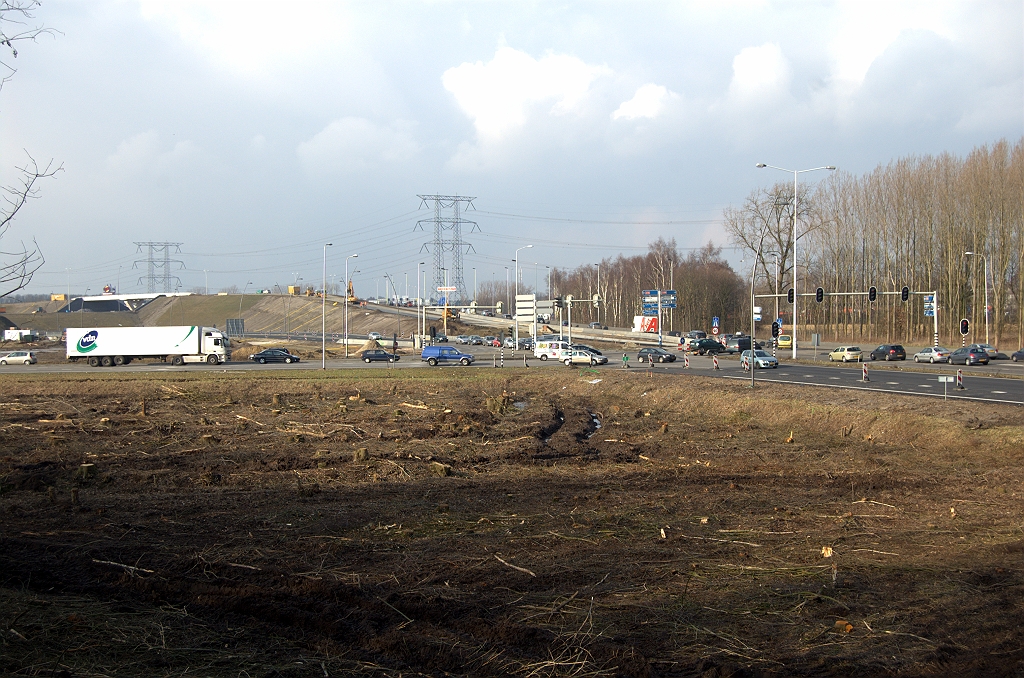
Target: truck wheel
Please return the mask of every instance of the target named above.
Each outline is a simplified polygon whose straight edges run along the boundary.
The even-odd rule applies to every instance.
[[[113,362],[114,366],[122,366],[128,363],[124,356],[119,355],[114,357]]]
[[[461,358],[460,363],[464,366],[469,366],[471,361],[467,358]]]
[[[109,367],[113,366],[113,359],[109,356],[103,356],[100,361],[103,367]]]
[[[91,367],[98,367],[99,365],[99,360],[98,358],[94,356],[90,356],[87,361],[88,365]]]
[[[211,354],[207,356],[207,363],[211,365],[215,365],[219,364],[219,357],[215,354]]]
[[[433,366],[437,366],[438,362],[439,361],[435,358],[429,358],[427,361],[428,365]]]
[[[171,364],[174,366],[180,366],[184,364],[184,359],[180,355],[176,355],[171,358]]]

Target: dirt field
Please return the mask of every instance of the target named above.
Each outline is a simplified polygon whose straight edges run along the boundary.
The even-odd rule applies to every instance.
[[[625,676],[1020,675],[1024,670],[1023,409],[784,387],[759,387],[631,371],[447,370],[292,372],[276,377],[215,373],[0,375],[0,674],[57,676],[401,676],[424,675]]]

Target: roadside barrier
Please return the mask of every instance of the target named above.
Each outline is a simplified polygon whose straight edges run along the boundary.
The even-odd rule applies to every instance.
[[[870,381],[868,374],[868,369],[866,363],[862,363],[862,377],[861,381],[866,382]]]
[[[957,390],[966,390],[963,384],[963,373],[961,369],[958,369],[956,376],[956,386]]]
[[[684,355],[684,368],[689,368],[690,366],[688,356]]]
[[[717,356],[718,355],[712,355],[713,363],[713,368],[714,370],[718,370],[720,369],[719,362]]]
[[[500,349],[500,367],[503,368],[504,366],[504,352],[503,345]]]

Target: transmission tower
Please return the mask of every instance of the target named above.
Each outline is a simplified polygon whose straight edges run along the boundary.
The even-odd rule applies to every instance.
[[[444,195],[418,195],[422,202],[421,206],[426,206],[428,201],[433,202],[434,216],[417,222],[416,229],[425,230],[424,225],[433,225],[433,240],[429,243],[424,243],[421,252],[425,249],[432,250],[434,257],[433,278],[434,288],[445,286],[445,268],[449,272],[448,286],[455,287],[457,291],[444,293],[452,302],[461,303],[469,298],[466,288],[463,272],[463,254],[474,250],[471,244],[462,241],[463,225],[471,225],[471,232],[480,232],[479,226],[474,222],[463,219],[461,215],[467,208],[474,207],[472,202],[476,198]],[[450,264],[446,266],[446,252],[450,253]],[[451,216],[444,216],[441,211],[451,210]]]
[[[148,247],[148,256],[146,260],[138,260],[134,262],[133,268],[137,268],[140,263],[147,263],[147,275],[139,278],[139,282],[147,280],[147,292],[152,293],[157,292],[158,282],[162,284],[162,292],[168,293],[172,291],[172,279],[180,287],[181,279],[171,274],[171,264],[180,264],[181,268],[185,268],[184,263],[180,260],[170,258],[172,248],[176,249],[174,253],[180,253],[180,246],[184,243],[164,242],[134,242],[138,247],[138,252],[142,252],[143,247]],[[161,258],[157,258],[157,254],[162,254]]]

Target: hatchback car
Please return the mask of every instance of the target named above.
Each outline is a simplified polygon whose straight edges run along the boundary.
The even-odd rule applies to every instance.
[[[592,322],[587,326],[591,329],[607,329],[607,327],[603,327],[600,322]]]
[[[14,351],[0,357],[0,365],[17,364],[21,364],[28,365],[37,363],[37,359],[35,353],[30,351]]]
[[[497,337],[493,336],[485,336],[484,339],[484,344],[490,346],[497,347],[501,346],[501,341]]]
[[[732,335],[726,340],[722,342],[725,352],[730,353],[728,354],[737,353],[751,349],[751,340],[750,336],[744,335]]]
[[[1015,352],[1011,356],[1011,360],[1014,362],[1018,362],[1024,360],[1024,348]]]
[[[872,350],[869,356],[871,360],[883,360],[887,361],[898,360],[906,360],[906,354],[904,346],[896,344],[883,344]]]
[[[863,353],[859,346],[845,346],[833,349],[828,355],[830,362],[840,361],[845,363],[851,361],[860,362],[863,358]]]
[[[953,351],[947,359],[948,364],[962,364],[966,365],[979,364],[988,364],[990,360],[988,354],[982,349],[975,346],[968,346]]]
[[[694,352],[700,355],[715,355],[726,352],[727,349],[721,343],[714,339],[708,338],[704,338],[691,341],[688,348],[689,352]]]
[[[469,344],[470,337],[467,335],[459,335],[455,337],[455,343],[462,344],[464,345]]]
[[[484,338],[478,335],[470,335],[468,343],[471,345],[484,345]]]
[[[299,357],[290,353],[286,349],[276,348],[272,348],[250,355],[250,359],[260,364],[264,364],[270,362],[296,363],[300,361]]]
[[[597,355],[586,350],[580,349],[572,349],[563,360],[565,365],[570,366],[579,364],[590,365],[592,366],[601,364],[605,364],[609,361],[605,356]]]
[[[639,350],[637,358],[638,362],[648,362],[652,363],[657,362],[661,363],[668,362],[675,362],[676,356],[661,348],[655,347],[647,347]]]
[[[946,362],[951,354],[950,350],[942,347],[925,347],[914,355],[914,361],[919,363],[922,362],[928,362],[933,364],[937,362]]]
[[[777,348],[792,348],[793,343],[792,336],[785,334],[780,334],[777,338]]]
[[[975,344],[972,344],[972,346],[982,349],[986,352],[990,359],[996,359],[999,353],[997,349],[993,346],[989,344],[984,344],[979,343]]]
[[[776,358],[766,351],[756,349],[753,353],[753,360],[757,368],[778,368],[779,362]],[[744,350],[740,355],[741,366],[745,369],[749,369],[751,354],[751,350]]]
[[[381,340],[385,337],[382,333],[374,331],[368,334],[368,340],[374,341]]]
[[[361,354],[361,359],[366,363],[370,363],[379,361],[384,362],[397,362],[401,358],[396,354],[389,353],[382,349],[373,349],[364,351]]]

